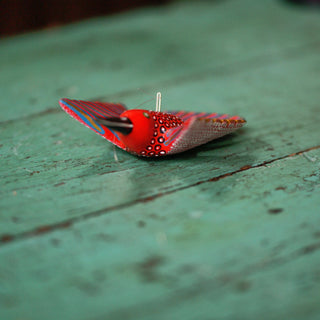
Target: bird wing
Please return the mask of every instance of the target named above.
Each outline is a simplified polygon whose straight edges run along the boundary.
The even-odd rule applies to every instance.
[[[246,122],[245,119],[238,116],[231,116],[227,114],[207,113],[202,113],[179,111],[169,111],[168,113],[175,115],[184,121],[183,125],[169,130],[165,134],[165,140],[164,144],[169,148],[168,154],[173,154],[185,151],[223,136],[232,132],[243,126]]]
[[[116,132],[101,124],[96,121],[97,118],[111,118],[119,117],[127,109],[124,105],[117,103],[93,102],[90,101],[74,100],[64,98],[59,101],[59,103],[63,110],[65,111],[74,118],[86,126],[112,143],[125,150],[124,144],[120,140],[119,136]]]

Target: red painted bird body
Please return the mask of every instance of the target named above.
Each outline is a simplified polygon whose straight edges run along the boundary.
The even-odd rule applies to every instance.
[[[135,109],[127,110],[124,105],[111,103],[94,102],[66,99],[62,99],[60,102],[61,107],[74,118],[111,142],[121,148],[131,153],[139,156],[154,157],[169,155],[179,153],[203,144],[232,132],[244,125],[246,121],[242,118],[237,116],[230,116],[226,114],[185,112],[183,111],[163,112]]]

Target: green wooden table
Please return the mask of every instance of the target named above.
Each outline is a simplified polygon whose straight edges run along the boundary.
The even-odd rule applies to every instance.
[[[1,155],[0,244],[0,320],[52,320],[195,319],[200,320],[231,319],[320,319],[320,12],[292,7],[280,1],[231,0],[219,1],[178,2],[165,7],[143,10],[1,40],[0,45],[0,151]],[[163,108],[238,114],[247,118],[248,125],[232,135],[175,157],[158,160],[144,160],[118,150],[116,162],[112,145],[67,116],[57,105],[61,97],[123,102],[132,108],[153,97],[157,90],[163,93]],[[153,100],[143,107],[155,109]]]

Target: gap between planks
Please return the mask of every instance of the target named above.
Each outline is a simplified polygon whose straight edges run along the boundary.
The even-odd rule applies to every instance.
[[[204,180],[185,186],[151,196],[145,197],[126,203],[109,207],[91,212],[86,213],[86,214],[49,225],[44,225],[31,230],[20,233],[15,235],[7,234],[0,235],[0,248],[5,245],[9,244],[18,240],[23,240],[27,238],[38,236],[57,230],[66,229],[79,222],[88,219],[96,218],[103,215],[116,210],[124,209],[136,204],[148,202],[167,195],[183,190],[197,186],[206,183],[215,182],[238,173],[252,169],[262,167],[275,162],[288,158],[303,154],[312,150],[320,149],[320,145],[311,147],[301,151],[296,152],[274,159],[262,162],[260,164],[252,165],[246,165],[235,171],[223,174],[219,176]]]
[[[231,75],[245,71],[249,69],[255,69],[261,66],[266,66],[283,61],[284,58],[289,59],[293,59],[305,54],[313,54],[315,49],[320,47],[320,41],[315,41],[306,43],[303,45],[284,49],[277,52],[259,55],[258,56],[234,62],[227,65],[223,65],[209,68],[205,71],[200,71],[185,75],[179,76],[174,78],[149,85],[145,85],[138,88],[143,91],[154,91],[154,88],[159,88],[164,87],[168,88],[179,85],[205,79],[211,76],[224,75]],[[121,99],[135,95],[137,93],[138,89],[127,89],[114,94],[90,98],[91,101],[116,101],[120,98]],[[61,112],[60,108],[56,108],[52,107],[20,118],[0,121],[0,125],[5,125],[17,121],[23,120],[23,121],[48,114],[53,114]]]

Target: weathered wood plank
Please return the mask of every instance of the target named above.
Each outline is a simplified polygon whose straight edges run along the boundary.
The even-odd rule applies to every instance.
[[[0,60],[0,121],[15,119],[51,108],[55,108],[59,99],[65,96],[81,98],[92,98],[104,96],[108,99],[123,99],[126,92],[135,92],[140,87],[151,94],[157,90],[166,90],[171,83],[185,79],[193,79],[209,71],[215,74],[225,70],[229,71],[241,65],[263,64],[271,58],[282,59],[284,53],[294,51],[299,48],[312,45],[320,41],[318,16],[316,12],[290,9],[278,1],[234,0],[222,3],[198,2],[175,4],[163,10],[142,10],[135,13],[104,19],[100,19],[1,41]],[[145,95],[140,93],[126,99],[131,105],[138,105],[145,100]]]
[[[110,215],[105,215],[83,221],[64,229],[7,244],[0,247],[0,265],[0,282],[2,287],[0,297],[0,314],[3,319],[31,318],[35,320],[42,319],[132,319],[257,319],[264,313],[268,319],[317,319],[320,309],[319,303],[320,277],[319,269],[320,257],[320,218],[318,209],[320,205],[320,150],[318,149],[235,174],[213,182],[209,182],[149,201],[115,211]]]
[[[115,162],[111,145],[74,121],[62,112],[56,113],[44,113],[28,119],[17,120],[1,125],[2,135],[2,165],[0,173],[2,183],[1,194],[1,219],[0,234],[15,234],[89,214],[100,210],[109,212],[115,206],[132,204],[145,198],[172,191],[237,170],[245,166],[253,166],[316,146],[320,145],[319,113],[320,81],[317,73],[313,71],[320,63],[320,56],[316,53],[303,53],[301,57],[288,58],[284,61],[236,73],[231,76],[214,76],[193,83],[177,85],[166,92],[176,106],[186,106],[197,111],[219,111],[244,115],[248,121],[248,127],[234,135],[169,160],[157,161],[145,161],[119,151],[120,164]],[[211,87],[215,87],[216,93],[208,96]],[[19,208],[24,208],[21,215]]]

